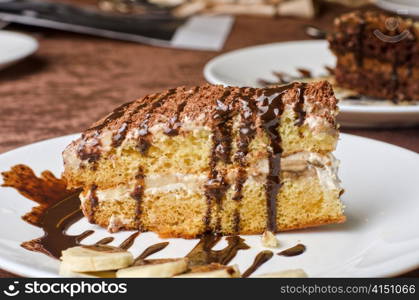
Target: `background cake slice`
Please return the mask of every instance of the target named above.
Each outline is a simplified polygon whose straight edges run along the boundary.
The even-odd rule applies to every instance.
[[[336,147],[338,133],[335,121],[338,103],[328,82],[294,83],[284,87],[262,89],[226,87],[207,85],[188,89],[183,87],[150,95],[119,107],[106,117],[96,123],[66,148],[63,154],[65,167],[64,176],[70,188],[83,188],[80,197],[83,211],[89,221],[114,231],[122,229],[152,230],[163,236],[192,238],[204,233],[235,234],[258,234],[266,230],[279,231],[344,221],[343,208],[339,198],[342,191],[337,176],[337,162],[331,153]]]
[[[371,11],[363,12],[356,11],[343,15],[335,20],[333,32],[328,37],[330,48],[337,57],[337,62],[334,75],[339,86],[357,91],[359,94],[381,99],[387,99],[395,101],[408,100],[419,100],[419,23],[415,22],[410,19],[404,19],[399,16],[394,17],[383,13]]]

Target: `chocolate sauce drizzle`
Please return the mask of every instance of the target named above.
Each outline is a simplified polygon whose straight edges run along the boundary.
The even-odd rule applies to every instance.
[[[115,239],[112,237],[106,237],[96,242],[95,245],[106,245],[112,242]]]
[[[282,100],[282,95],[287,89],[292,88],[294,84],[268,89],[260,95],[257,100],[260,117],[262,121],[262,126],[269,137],[271,150],[269,152],[269,172],[266,180],[267,214],[267,230],[274,232],[277,232],[277,197],[281,186],[280,175],[281,167],[280,163],[282,154],[282,140],[279,131],[280,122],[284,107]]]
[[[139,131],[138,132],[140,136],[138,142],[138,148],[141,153],[146,153],[150,145],[150,143],[147,139],[147,137],[149,133],[149,129],[148,124],[153,112],[164,104],[167,99],[176,92],[176,88],[168,90],[165,94],[164,94],[157,97],[157,99],[153,102],[151,104],[146,114],[144,119],[141,123],[139,127]]]
[[[100,146],[99,133],[97,132],[93,134],[92,140],[93,142],[87,147],[86,143],[82,142],[78,148],[77,150],[77,154],[79,158],[83,161],[87,161],[89,163],[93,163],[93,166],[95,166],[95,163],[99,160],[101,155],[99,150],[98,147]],[[82,137],[82,141],[86,138],[85,134],[83,132]]]
[[[144,183],[145,178],[143,170],[140,166],[138,172],[135,177],[136,181],[136,185],[133,192],[129,195],[136,201],[135,212],[135,217],[137,224],[137,228],[141,231],[145,231],[142,227],[141,220],[142,208],[142,204],[143,196],[144,192],[145,182]]]
[[[297,244],[297,245],[288,249],[282,251],[278,253],[278,255],[290,257],[292,256],[296,256],[301,254],[305,252],[306,248],[303,244]]]
[[[231,143],[232,142],[231,129],[232,125],[230,121],[231,113],[229,105],[224,103],[226,99],[230,96],[231,92],[228,90],[223,93],[220,99],[217,100],[217,106],[213,117],[214,121],[212,139],[212,147],[210,157],[210,170],[207,182],[205,186],[205,193],[207,204],[207,209],[204,218],[204,232],[210,231],[211,218],[212,214],[212,208],[215,204],[217,215],[218,215],[215,227],[215,232],[219,232],[221,229],[221,213],[222,201],[226,192],[230,185],[225,181],[224,175],[221,171],[217,170],[217,162],[221,161],[225,163],[230,163]]]
[[[127,250],[134,244],[135,240],[139,235],[139,232],[136,232],[132,234],[119,245],[118,247],[122,249]]]
[[[94,223],[94,217],[95,211],[98,205],[98,199],[96,194],[97,186],[98,185],[93,184],[90,189],[90,193],[89,198],[90,207],[88,215],[88,220],[90,223]]]
[[[156,253],[166,248],[169,244],[169,242],[161,242],[163,243],[158,243],[148,247],[136,258],[134,264],[138,261],[143,260],[155,253]]]
[[[164,133],[169,136],[175,136],[179,134],[179,130],[180,124],[179,119],[180,115],[182,112],[187,103],[187,101],[180,103],[177,107],[176,113],[175,114],[169,121],[166,128],[164,129]]]
[[[108,115],[101,123],[95,126],[88,129],[89,132],[94,132],[94,134],[97,138],[99,136],[103,128],[104,128],[113,121],[123,116],[126,110],[133,102],[132,100],[131,102],[125,103],[116,108],[113,112]],[[81,160],[86,160],[91,163],[97,161],[100,157],[100,153],[96,151],[88,151],[86,146],[87,145],[83,143],[81,147],[77,150],[78,155]],[[96,147],[100,145],[99,141],[97,141],[96,145],[90,145],[90,147],[94,146]],[[86,135],[82,134],[82,140],[86,139]]]
[[[120,146],[124,140],[129,129],[132,123],[132,116],[136,114],[139,111],[148,105],[149,105],[150,101],[149,97],[146,97],[145,102],[140,104],[131,111],[128,117],[126,122],[124,122],[114,135],[112,139],[113,141],[113,146],[116,148]],[[149,145],[147,141],[145,141],[144,144],[138,145],[138,149],[141,153],[145,153],[148,149]]]
[[[142,109],[151,104],[151,105],[143,121],[140,125],[140,131],[139,129],[140,137],[138,142],[137,149],[142,153],[146,153],[150,145],[149,141],[144,137],[148,135],[148,122],[151,115],[153,111],[164,104],[165,100],[177,90],[175,89],[171,89],[165,94],[161,95],[155,99],[151,99],[147,98],[146,100],[150,100],[142,103],[132,110],[129,115],[126,122],[122,123],[118,130],[114,134],[112,138],[112,145],[115,149],[120,146],[124,140],[131,124],[131,117],[137,113]]]
[[[306,114],[304,107],[305,100],[304,95],[306,88],[306,83],[299,83],[298,88],[298,95],[299,93],[298,99],[299,97],[298,101],[294,107],[294,110],[297,116],[296,126],[302,126],[305,120]]]
[[[239,250],[245,250],[250,248],[244,241],[241,237],[237,236],[230,236],[226,238],[228,246],[223,249],[219,250],[212,250],[213,247],[220,241],[221,237],[214,235],[204,235],[200,240],[196,246],[186,256],[189,260],[189,267],[200,265],[204,265],[213,263],[217,263],[221,264],[226,265],[236,256]]]
[[[268,261],[273,257],[273,252],[268,250],[263,250],[265,251],[261,251],[255,258],[253,263],[252,264],[242,275],[243,278],[247,278],[248,277],[252,274],[262,265]]]
[[[234,215],[233,226],[235,234],[236,233],[240,232],[240,215],[241,201],[243,197],[242,190],[247,178],[247,173],[246,169],[247,165],[246,157],[249,151],[249,146],[256,134],[256,130],[253,123],[253,116],[256,108],[250,100],[255,93],[255,89],[249,89],[247,96],[245,93],[245,89],[241,87],[240,92],[241,98],[239,99],[240,115],[241,122],[239,126],[239,138],[237,142],[237,151],[234,157],[234,162],[238,164],[239,168],[236,176],[235,187],[235,192],[232,198],[236,203],[236,207]]]
[[[89,229],[78,235],[70,235],[64,234],[68,227],[83,217],[80,207],[80,202],[78,198],[79,190],[67,190],[65,181],[57,178],[49,171],[42,172],[41,176],[37,177],[31,169],[24,165],[16,165],[9,171],[2,173],[4,181],[2,186],[15,188],[21,194],[27,198],[36,202],[39,206],[33,207],[31,211],[21,218],[27,222],[44,230],[44,234],[42,237],[22,243],[21,246],[30,251],[37,251],[57,258],[61,256],[61,251],[79,244],[79,242],[94,232]]]
[[[85,238],[93,233],[93,230],[87,230],[78,235],[68,235],[64,233],[70,226],[82,218],[83,215],[80,209],[80,203],[78,197],[78,192],[49,207],[44,213],[42,219],[39,225],[43,228],[45,233],[43,237],[22,244],[23,247],[29,250],[33,250],[35,249],[57,258],[61,256],[61,251],[68,248],[78,245]]]
[[[167,126],[164,130],[164,133],[169,136],[175,136],[179,134],[179,129],[181,125],[180,121],[179,123],[180,116],[189,100],[191,98],[199,91],[199,87],[195,87],[186,98],[185,101],[182,102],[178,104],[175,115],[168,121]]]
[[[124,252],[125,250],[121,248],[96,243],[92,245],[81,245],[82,248],[84,248],[96,251],[109,253],[113,253]]]

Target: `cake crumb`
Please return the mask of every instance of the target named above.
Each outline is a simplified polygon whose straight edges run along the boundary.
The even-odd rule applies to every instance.
[[[273,232],[269,231],[265,231],[262,235],[261,240],[261,242],[264,247],[273,248],[278,248],[279,246],[279,242]]]

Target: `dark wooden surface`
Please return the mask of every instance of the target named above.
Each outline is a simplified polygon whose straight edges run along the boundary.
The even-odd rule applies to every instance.
[[[142,45],[56,31],[15,26],[10,26],[9,29],[29,33],[40,41],[40,49],[35,55],[5,70],[0,71],[0,153],[37,141],[81,131],[118,105],[148,93],[182,85],[196,85],[205,82],[202,72],[205,63],[219,53],[158,48]],[[222,52],[248,46],[281,41],[308,39],[303,32],[303,26],[309,22],[326,29],[330,28],[334,17],[349,9],[339,6],[324,6],[320,16],[312,21],[293,18],[281,18],[277,19],[238,17]],[[406,129],[361,129],[341,130],[346,132],[380,140],[419,152],[419,127]],[[13,274],[0,270],[0,277],[9,277]],[[405,275],[419,277],[419,270]]]

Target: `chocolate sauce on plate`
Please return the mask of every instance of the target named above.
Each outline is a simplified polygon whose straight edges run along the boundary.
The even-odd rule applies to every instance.
[[[127,250],[134,244],[135,240],[139,235],[139,232],[136,232],[132,234],[119,245],[119,248],[126,250]]]
[[[253,263],[242,275],[243,278],[247,278],[248,277],[252,274],[262,265],[268,261],[273,257],[273,252],[268,250],[263,250],[265,251],[261,251],[255,258]]]
[[[169,242],[161,242],[163,243],[158,243],[148,247],[134,260],[136,261],[145,259],[151,255],[160,251],[166,248],[169,244]]]
[[[303,244],[297,244],[297,245],[288,249],[282,251],[277,254],[283,256],[288,256],[288,257],[292,256],[296,256],[301,254],[305,252],[306,248]]]
[[[106,237],[96,242],[95,245],[106,245],[112,242],[115,239],[112,237]]]
[[[238,236],[230,236],[226,238],[228,246],[220,250],[212,250],[213,247],[220,241],[221,237],[214,235],[206,235],[202,237],[198,243],[186,257],[189,259],[189,266],[204,265],[212,263],[217,263],[221,264],[226,265],[236,256],[239,250],[245,250],[251,248],[243,241],[245,240]]]
[[[65,182],[61,179],[56,178],[50,171],[44,171],[39,178],[35,174],[29,167],[22,165],[16,165],[9,171],[2,173],[4,181],[3,186],[14,188],[25,197],[39,204],[22,218],[29,223],[43,229],[45,234],[42,237],[22,243],[21,246],[31,251],[37,251],[58,258],[61,256],[61,251],[74,246],[79,245],[80,241],[93,233],[91,229],[76,235],[69,235],[65,233],[68,228],[83,217],[80,207],[80,201],[78,198],[79,190],[67,190]]]

